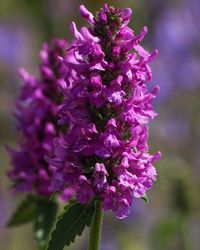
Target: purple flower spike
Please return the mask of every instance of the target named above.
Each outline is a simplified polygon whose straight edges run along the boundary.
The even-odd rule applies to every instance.
[[[14,191],[21,192],[28,192],[42,196],[49,196],[52,192],[51,187],[51,177],[54,170],[44,159],[45,155],[52,157],[53,155],[53,140],[56,135],[57,137],[57,123],[58,115],[57,110],[63,98],[62,96],[61,89],[66,85],[64,81],[67,71],[66,67],[58,61],[58,56],[66,56],[64,54],[67,44],[64,39],[54,39],[49,47],[49,44],[44,44],[40,52],[40,73],[41,77],[38,79],[28,73],[23,69],[20,69],[19,73],[24,84],[21,89],[20,96],[16,103],[15,111],[15,115],[17,122],[17,128],[20,132],[20,136],[18,142],[18,150],[8,149],[10,154],[13,167],[8,174],[13,184]],[[63,176],[62,174],[58,179],[58,174],[55,181],[59,186]]]
[[[90,28],[82,27],[79,32],[74,23],[70,26],[75,39],[69,51],[73,52],[71,58],[65,56],[61,61],[69,68],[65,78],[68,87],[64,91],[64,101],[59,111],[60,118],[59,123],[67,127],[56,140],[54,153],[54,157],[49,161],[54,168],[54,173],[52,177],[52,189],[61,191],[72,186],[76,197],[81,203],[87,203],[94,197],[98,197],[102,202],[103,210],[112,210],[118,218],[122,219],[127,217],[134,199],[143,197],[146,191],[150,189],[156,179],[156,170],[152,164],[161,157],[159,152],[154,155],[148,154],[148,122],[156,116],[151,103],[160,88],[156,86],[150,93],[146,85],[152,78],[152,72],[149,64],[158,52],[149,53],[140,44],[148,31],[145,26],[139,35],[135,35],[134,31],[127,26],[132,14],[130,9],[118,9],[105,4],[94,17],[82,4],[80,10],[81,14],[90,24]],[[44,69],[45,76],[48,77],[52,74]]]

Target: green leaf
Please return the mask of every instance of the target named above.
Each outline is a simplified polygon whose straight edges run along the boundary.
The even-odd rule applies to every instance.
[[[149,203],[149,200],[146,193],[141,197],[145,202]]]
[[[22,225],[30,222],[34,219],[36,208],[36,199],[34,196],[30,195],[28,195],[19,205],[16,210],[11,217],[11,218],[8,223],[8,227],[13,227]]]
[[[43,200],[41,199],[37,201],[36,211],[34,221],[34,232],[36,240],[40,249],[44,249],[44,248],[46,244],[50,233],[53,227],[55,221],[58,208],[56,202],[49,200]]]
[[[69,246],[73,241],[74,243],[75,238],[78,234],[80,237],[85,227],[91,225],[91,221],[94,213],[94,202],[89,203],[88,205],[86,204],[82,204],[75,202],[71,202],[73,203],[68,204],[61,213],[57,220],[56,227],[52,234],[51,239],[49,242],[47,250],[63,250],[64,246]]]

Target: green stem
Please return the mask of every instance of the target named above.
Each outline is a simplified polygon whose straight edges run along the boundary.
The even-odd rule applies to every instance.
[[[188,237],[189,236],[188,227],[189,229],[187,222],[187,220],[185,216],[183,216],[181,220],[181,233],[183,246],[184,250],[188,250],[193,249],[192,244],[192,243]]]
[[[100,250],[101,233],[102,229],[103,219],[103,213],[101,205],[101,203],[98,199],[96,202],[96,205],[95,210],[92,221],[90,228],[89,243],[89,245],[88,250]]]

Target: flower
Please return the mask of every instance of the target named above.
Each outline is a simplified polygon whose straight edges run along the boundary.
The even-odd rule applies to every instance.
[[[19,192],[28,192],[43,196],[49,196],[52,192],[50,189],[51,177],[53,173],[53,169],[44,159],[44,155],[53,156],[53,140],[57,133],[57,122],[58,116],[57,109],[62,100],[61,90],[66,84],[64,80],[67,70],[65,66],[58,61],[58,56],[63,56],[67,44],[64,39],[53,39],[50,47],[46,42],[40,52],[40,77],[39,79],[28,73],[22,68],[19,72],[24,84],[21,89],[20,96],[16,102],[15,112],[14,112],[17,122],[17,131],[19,131],[18,147],[17,150],[8,148],[13,166],[8,175],[13,183],[13,190]]]
[[[102,202],[103,210],[112,210],[118,218],[126,218],[134,199],[144,196],[146,191],[151,188],[153,183],[156,179],[156,170],[152,164],[161,157],[159,152],[152,156],[148,152],[148,122],[156,116],[151,103],[156,96],[159,89],[157,85],[150,93],[146,85],[152,78],[152,72],[149,64],[156,55],[157,50],[150,54],[140,44],[148,30],[145,26],[139,35],[135,35],[128,25],[132,13],[131,9],[118,9],[105,4],[95,17],[82,4],[80,8],[81,16],[89,22],[90,28],[82,27],[79,32],[76,26],[72,21],[71,29],[75,39],[69,50],[73,52],[73,61],[67,57],[59,59],[66,65],[70,72],[66,77],[71,79],[69,86],[64,91],[64,102],[59,111],[60,117],[59,123],[68,128],[56,140],[53,158],[47,160],[55,169],[52,179],[52,190],[61,192],[66,188],[74,187],[76,197],[79,202],[86,203],[94,197],[98,197]]]

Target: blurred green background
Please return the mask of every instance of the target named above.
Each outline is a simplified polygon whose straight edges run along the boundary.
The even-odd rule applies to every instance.
[[[107,2],[118,7],[131,7],[134,14],[130,25],[137,33],[145,25],[149,27],[149,33],[143,45],[150,50],[156,47],[159,51],[159,55],[152,64],[154,74],[152,87],[155,83],[160,85],[161,89],[159,96],[154,103],[155,108],[159,115],[151,124],[150,150],[152,153],[158,150],[162,151],[163,157],[156,165],[158,172],[158,178],[157,182],[149,193],[150,203],[146,204],[141,200],[135,201],[130,215],[127,219],[122,221],[115,219],[113,214],[108,213],[105,217],[102,250],[198,250],[200,245],[200,183],[199,179],[200,173],[200,37],[200,17],[199,13],[200,7],[200,0],[117,0]],[[14,121],[11,112],[20,87],[17,69],[22,66],[32,73],[37,73],[38,53],[43,41],[50,41],[50,37],[66,37],[70,42],[71,38],[69,27],[70,21],[75,20],[80,27],[82,21],[78,12],[78,6],[82,3],[90,10],[94,12],[106,1],[96,0],[79,1],[75,0],[0,0],[0,141],[0,250],[36,250],[35,244],[31,230],[31,226],[25,226],[15,229],[7,229],[5,225],[8,218],[21,197],[12,195],[9,190],[9,182],[6,176],[6,172],[9,168],[9,160],[4,145],[9,144],[14,145],[16,136],[14,129]],[[86,250],[87,230],[83,237],[78,239],[69,249]]]

